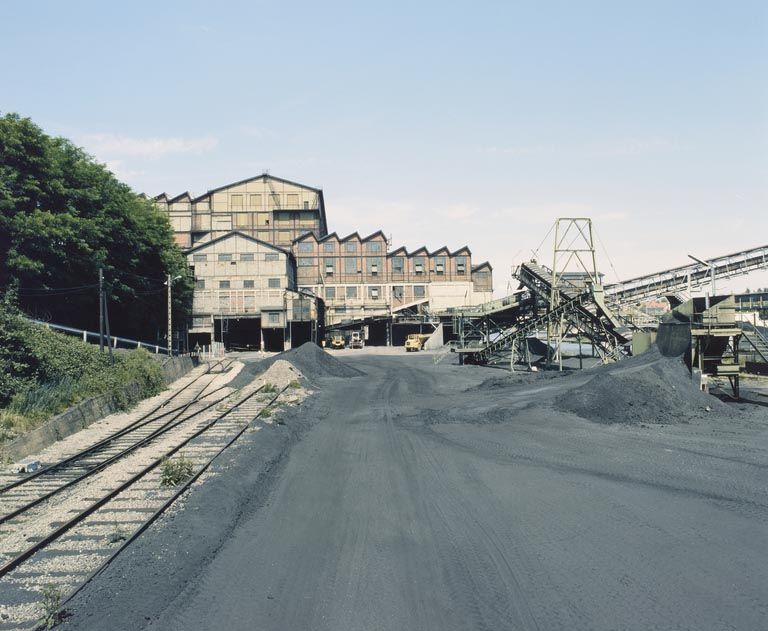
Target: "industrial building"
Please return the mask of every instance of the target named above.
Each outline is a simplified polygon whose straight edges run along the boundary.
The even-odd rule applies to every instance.
[[[310,339],[317,340],[326,327],[373,327],[381,333],[370,337],[371,343],[393,343],[392,326],[399,319],[435,321],[453,308],[483,304],[493,297],[492,266],[487,262],[473,264],[472,253],[467,246],[452,250],[444,246],[431,251],[424,246],[410,252],[403,247],[393,249],[382,230],[362,238],[357,232],[344,237],[328,231],[323,190],[265,174],[222,186],[194,198],[187,192],[171,197],[163,193],[153,199],[160,209],[168,214],[177,243],[185,250],[196,286],[188,335],[190,345],[223,342],[227,347],[281,350]]]

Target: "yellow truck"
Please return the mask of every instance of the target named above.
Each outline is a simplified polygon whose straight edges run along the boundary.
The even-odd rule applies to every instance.
[[[346,345],[344,335],[333,335],[331,339],[330,345],[332,349],[344,349]]]
[[[425,343],[430,336],[429,334],[415,334],[409,334],[405,342],[405,348],[406,352],[417,351],[422,350]]]

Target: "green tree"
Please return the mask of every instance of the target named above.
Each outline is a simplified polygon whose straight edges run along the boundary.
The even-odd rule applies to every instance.
[[[18,284],[19,303],[26,313],[56,322],[93,330],[98,327],[98,269],[102,266],[110,302],[110,321],[113,334],[152,340],[164,330],[166,309],[164,281],[166,274],[181,275],[183,280],[174,284],[174,312],[181,322],[188,312],[192,293],[192,283],[183,254],[175,243],[168,219],[147,199],[116,179],[109,170],[66,139],[48,136],[29,119],[12,114],[0,117],[0,290]]]

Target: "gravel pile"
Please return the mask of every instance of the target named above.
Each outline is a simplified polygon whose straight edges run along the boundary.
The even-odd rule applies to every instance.
[[[259,362],[247,364],[235,380],[230,384],[234,387],[241,387],[251,382],[254,377],[259,375],[265,371],[277,361],[283,360],[291,364],[310,380],[323,377],[346,378],[364,375],[365,373],[346,364],[333,357],[312,342],[307,342],[302,345]]]
[[[713,413],[723,416],[730,416],[732,411],[728,406],[713,396],[700,392],[680,358],[666,358],[655,349],[635,358],[595,369],[595,377],[582,386],[559,395],[554,402],[555,408],[561,411],[574,413],[588,420],[609,424],[669,424],[685,422]]]

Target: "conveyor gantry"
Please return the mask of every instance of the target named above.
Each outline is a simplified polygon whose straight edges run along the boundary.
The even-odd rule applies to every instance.
[[[598,288],[581,289],[570,285],[563,285],[557,288],[560,295],[559,304],[542,315],[497,331],[495,337],[491,338],[490,334],[484,338],[472,340],[454,349],[465,356],[465,361],[477,363],[486,363],[494,355],[513,346],[538,330],[544,329],[562,320],[569,324],[582,335],[588,338],[603,360],[617,359],[629,339],[619,331],[620,324],[604,305]],[[552,289],[552,273],[546,268],[531,262],[520,265],[514,273],[520,282],[543,300],[548,302]]]
[[[606,286],[604,291],[606,299],[610,304],[622,305],[667,296],[705,285],[711,280],[713,273],[716,280],[742,275],[759,269],[768,268],[768,245],[714,258],[707,261],[708,265],[694,264],[677,267]]]

